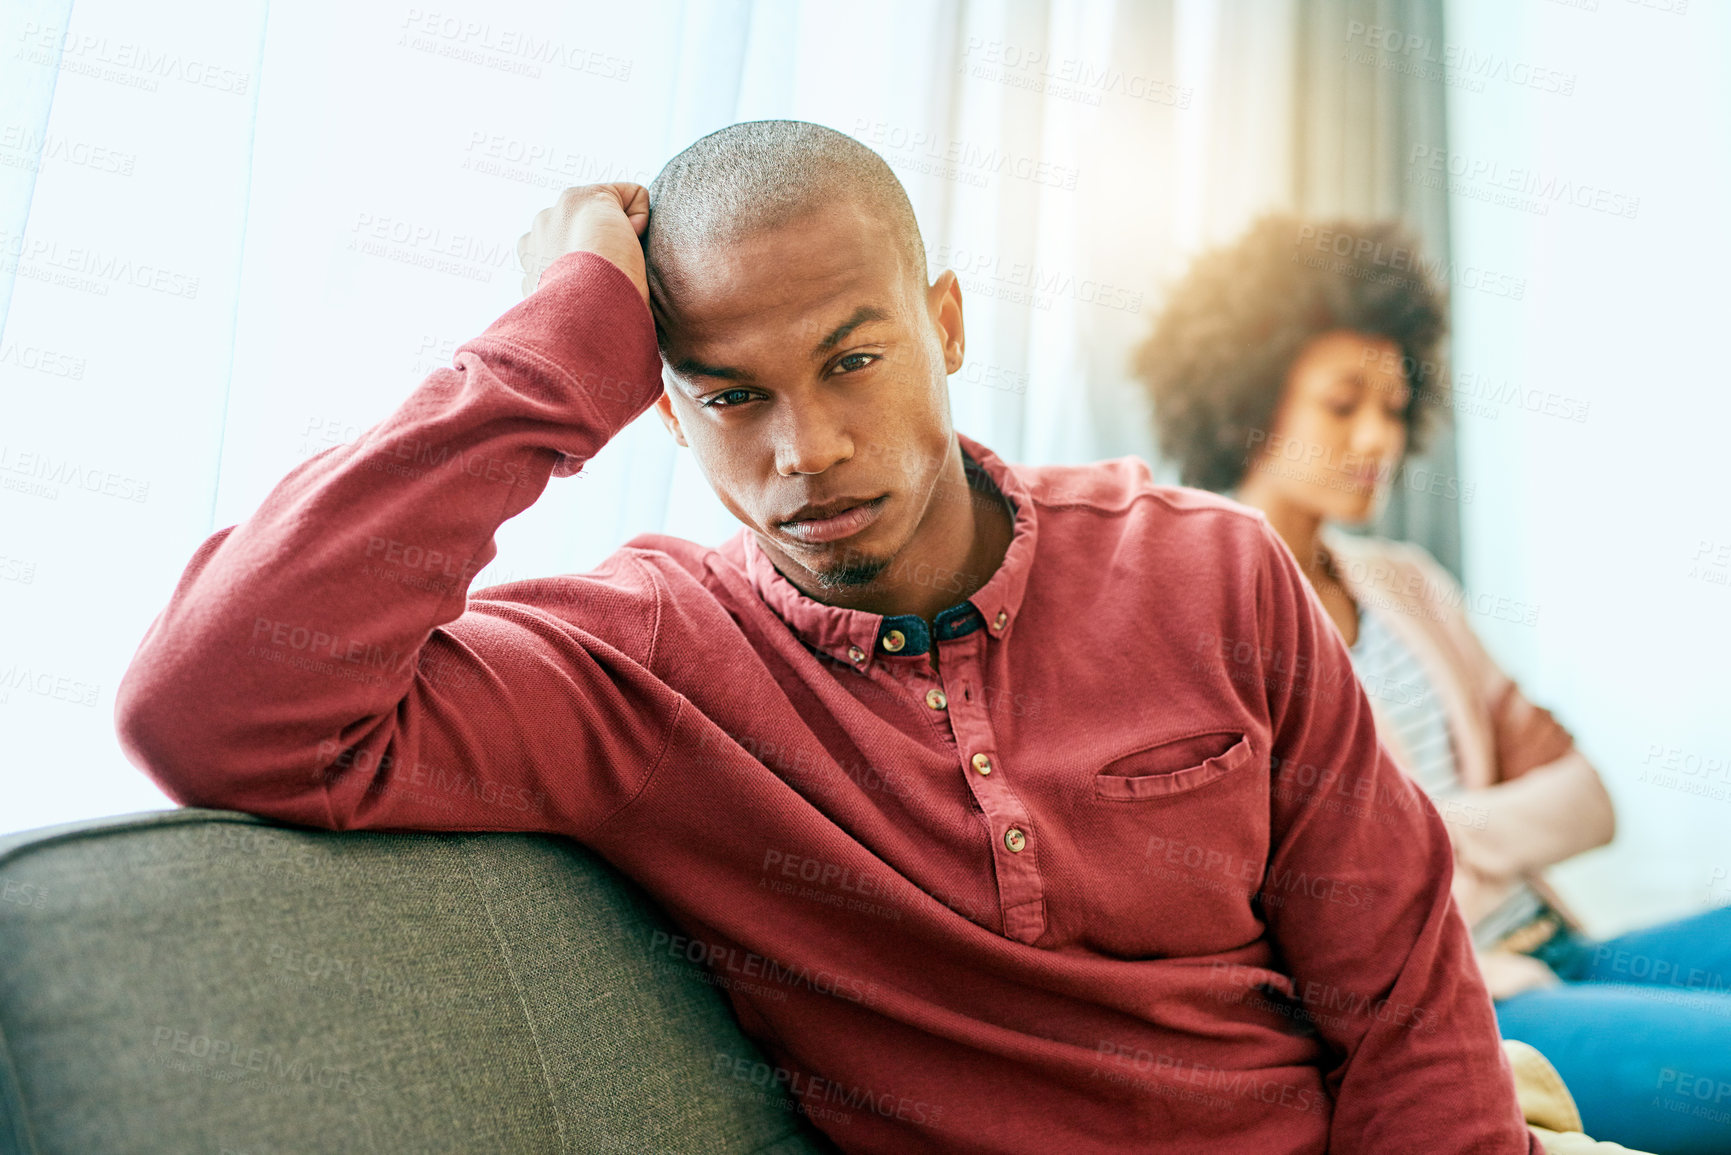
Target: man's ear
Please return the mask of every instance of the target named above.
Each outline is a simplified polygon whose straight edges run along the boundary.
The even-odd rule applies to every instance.
[[[945,269],[927,291],[928,311],[942,341],[947,374],[954,374],[962,367],[965,344],[961,291],[959,282],[952,270]]]
[[[670,392],[665,387],[654,403],[657,411],[667,429],[678,445],[685,447],[689,447],[677,418],[673,411]]]

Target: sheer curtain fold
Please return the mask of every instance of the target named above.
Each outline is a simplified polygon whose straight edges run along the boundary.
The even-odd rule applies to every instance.
[[[22,242],[43,154],[47,148],[46,130],[60,68],[62,38],[54,33],[67,27],[73,0],[10,0],[0,11],[0,41],[12,51],[11,64],[0,72],[0,106],[7,114],[6,137],[0,144],[5,163],[0,166],[0,233],[6,240],[0,248],[0,311],[0,342],[5,338],[5,325],[22,253]]]
[[[1295,64],[1290,135],[1293,145],[1293,204],[1300,212],[1317,217],[1399,218],[1414,232],[1427,257],[1451,268],[1448,195],[1445,187],[1411,181],[1410,155],[1415,148],[1447,150],[1444,71],[1429,61],[1445,38],[1441,0],[1297,0],[1292,59]],[[1459,579],[1463,571],[1459,498],[1409,479],[1459,478],[1453,411],[1444,403],[1431,408],[1432,432],[1424,451],[1413,454],[1371,532],[1420,543]]]

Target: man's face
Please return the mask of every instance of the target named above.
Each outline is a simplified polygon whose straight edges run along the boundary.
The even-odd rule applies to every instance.
[[[724,506],[755,532],[769,557],[799,585],[836,590],[867,586],[915,536],[931,505],[937,482],[953,444],[946,378],[962,364],[960,291],[947,271],[929,288],[907,266],[887,226],[851,203],[825,207],[781,226],[658,260],[652,300],[663,344],[667,389],[656,405],[676,440],[689,447]],[[811,576],[803,583],[790,566]]]

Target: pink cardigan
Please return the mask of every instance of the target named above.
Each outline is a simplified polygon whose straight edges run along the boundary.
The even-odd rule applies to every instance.
[[[1572,736],[1547,710],[1532,703],[1487,652],[1468,622],[1470,604],[1458,582],[1427,552],[1416,544],[1353,535],[1325,525],[1320,537],[1335,559],[1340,578],[1359,605],[1380,608],[1390,631],[1411,648],[1443,706],[1464,789],[1460,812],[1444,811],[1453,821],[1482,822],[1490,815],[1509,818],[1514,851],[1528,868],[1521,875],[1578,930],[1582,925],[1544,879],[1543,868],[1610,840],[1616,827],[1611,802],[1596,771],[1576,748]],[[1381,724],[1378,734],[1403,766],[1411,763],[1392,726]],[[1480,912],[1489,909],[1507,888],[1475,897]],[[1376,699],[1371,699],[1373,713],[1381,717]],[[1463,909],[1473,909],[1476,903],[1463,899]]]

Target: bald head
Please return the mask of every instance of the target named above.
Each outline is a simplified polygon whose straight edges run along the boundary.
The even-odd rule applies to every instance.
[[[880,156],[859,141],[833,129],[803,121],[767,120],[734,124],[699,139],[669,161],[649,187],[650,219],[644,240],[651,293],[663,302],[678,287],[681,256],[787,224],[822,208],[847,204],[878,220],[900,250],[904,266],[923,289],[927,273],[924,247],[912,206],[899,180]]]

